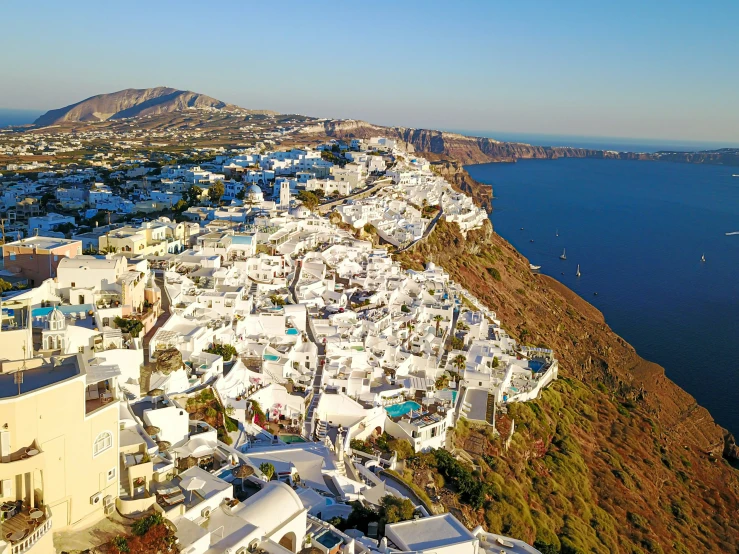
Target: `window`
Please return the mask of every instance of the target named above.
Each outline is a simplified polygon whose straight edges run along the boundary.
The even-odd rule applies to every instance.
[[[12,251],[9,255],[10,260],[13,261],[16,259],[16,254],[13,252]]]
[[[114,467],[110,469],[109,469],[107,473],[107,480],[110,481],[114,479],[116,475],[116,468]]]
[[[80,353],[84,353],[84,346],[80,346],[79,348],[78,346],[78,352]]]
[[[73,289],[76,285],[75,282],[71,282],[71,286]]]
[[[113,438],[112,433],[108,431],[104,431],[98,435],[93,445],[93,458],[104,452],[112,447],[113,442]]]

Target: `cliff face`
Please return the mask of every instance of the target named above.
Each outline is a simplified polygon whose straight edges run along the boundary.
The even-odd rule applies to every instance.
[[[714,151],[688,153],[678,152],[641,153],[608,151],[560,146],[537,146],[521,143],[503,142],[488,138],[468,136],[434,130],[397,127],[383,127],[361,121],[349,120],[332,120],[313,126],[303,131],[337,138],[369,138],[373,136],[385,136],[403,141],[410,150],[449,157],[462,164],[497,162],[513,162],[519,159],[554,159],[563,157],[665,161],[692,163],[718,164],[739,166],[739,149],[725,149]]]
[[[468,172],[458,163],[454,161],[446,159],[442,159],[432,163],[432,170],[439,175],[445,178],[452,186],[456,191],[464,193],[473,198],[476,204],[491,213],[493,193],[492,187],[482,184],[471,178]]]
[[[59,109],[51,110],[34,121],[36,125],[43,126],[66,122],[100,121],[181,111],[191,107],[207,107],[219,109],[236,107],[202,94],[163,87],[145,89],[127,89],[113,93],[94,96],[77,103]]]
[[[561,379],[536,402],[512,406],[498,421],[505,428],[512,418],[517,428],[509,450],[487,433],[461,428],[456,444],[472,453],[480,467],[480,476],[492,490],[483,509],[474,510],[460,502],[456,494],[442,494],[447,508],[459,513],[469,525],[483,524],[490,530],[521,536],[547,552],[736,552],[739,547],[739,475],[723,458],[725,432],[693,398],[666,377],[662,368],[640,358],[634,349],[609,328],[600,312],[557,281],[530,272],[527,260],[488,226],[463,238],[457,226],[440,220],[430,238],[397,257],[405,266],[419,269],[430,261],[445,268],[456,282],[461,283],[497,313],[507,331],[524,343],[552,347],[560,361]]]

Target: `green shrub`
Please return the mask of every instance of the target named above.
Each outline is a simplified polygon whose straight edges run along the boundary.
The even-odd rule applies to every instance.
[[[487,270],[488,274],[495,280],[497,281],[501,281],[501,275],[498,269],[493,267],[488,267]]]
[[[204,350],[206,352],[218,355],[222,357],[225,362],[229,361],[238,354],[235,347],[229,344],[215,344],[212,346]]]
[[[164,520],[161,513],[158,512],[151,515],[142,518],[135,521],[132,527],[132,533],[137,536],[141,536],[147,533],[150,528],[156,525],[162,524]]]
[[[127,553],[130,551],[128,546],[127,539],[122,536],[116,536],[112,541],[113,546],[118,552],[123,553]]]

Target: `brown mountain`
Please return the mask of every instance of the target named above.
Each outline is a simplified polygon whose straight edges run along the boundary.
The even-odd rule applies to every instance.
[[[34,122],[40,127],[65,122],[93,122],[182,111],[191,108],[238,109],[238,107],[202,94],[165,87],[142,89],[127,89],[113,93],[97,95],[66,107],[48,111]]]

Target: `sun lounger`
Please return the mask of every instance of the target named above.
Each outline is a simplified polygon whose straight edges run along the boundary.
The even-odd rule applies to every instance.
[[[160,498],[161,502],[162,502],[168,506],[172,506],[180,503],[185,501],[185,497],[181,492],[171,496],[164,496]]]
[[[177,486],[170,486],[172,487],[162,488],[156,490],[156,494],[160,496],[171,496],[181,492],[181,489]]]

